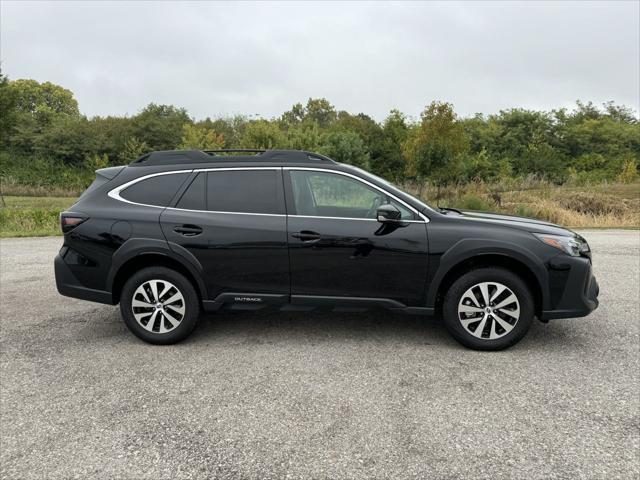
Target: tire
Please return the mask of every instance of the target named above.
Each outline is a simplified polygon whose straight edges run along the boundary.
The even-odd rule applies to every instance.
[[[152,344],[166,345],[180,342],[190,335],[197,323],[200,313],[200,304],[198,296],[191,282],[183,275],[173,270],[163,267],[150,267],[138,271],[128,279],[123,288],[120,300],[120,309],[122,317],[129,330],[142,340]]]
[[[505,269],[499,268],[480,268],[464,274],[453,283],[445,295],[443,305],[443,318],[446,328],[459,343],[471,349],[496,351],[510,347],[522,339],[530,328],[534,315],[534,303],[532,294],[526,283],[517,275]],[[485,300],[488,296],[489,301],[487,306]]]

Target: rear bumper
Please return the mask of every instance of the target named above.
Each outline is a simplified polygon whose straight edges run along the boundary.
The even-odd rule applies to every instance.
[[[65,262],[61,254],[55,256],[54,265],[56,285],[58,292],[62,295],[89,301],[114,305],[112,293],[105,291],[92,289],[82,286],[71,270]]]
[[[566,285],[558,303],[554,309],[543,311],[540,320],[546,320],[564,318],[573,318],[586,316],[598,307],[599,286],[595,277],[593,274],[590,262],[585,259],[581,258],[575,261],[571,266]]]

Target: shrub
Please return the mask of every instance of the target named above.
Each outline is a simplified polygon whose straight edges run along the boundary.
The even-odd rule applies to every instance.
[[[630,158],[626,160],[625,159],[622,169],[621,173],[618,175],[617,180],[622,183],[631,183],[638,179],[638,163],[632,158]]]
[[[488,202],[480,197],[472,194],[465,194],[459,201],[454,204],[460,208],[470,210],[487,211],[492,209],[492,205]]]

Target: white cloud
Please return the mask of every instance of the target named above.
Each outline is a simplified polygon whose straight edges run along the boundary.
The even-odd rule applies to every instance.
[[[636,2],[576,3],[298,3],[96,3],[16,3],[1,2],[1,69],[12,78],[30,78],[57,83],[72,90],[86,115],[133,114],[151,101],[186,107],[195,118],[238,113],[274,116],[309,97],[326,97],[339,108],[383,118],[392,107],[414,116],[433,99],[451,101],[463,116],[517,106],[542,109],[571,106],[576,99],[600,102],[612,100],[638,109],[640,101],[640,4]]]

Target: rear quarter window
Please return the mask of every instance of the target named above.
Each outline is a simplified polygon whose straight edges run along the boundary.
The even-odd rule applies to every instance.
[[[120,192],[122,198],[131,202],[147,205],[159,206],[163,207],[167,206],[189,175],[189,173],[180,173],[178,174],[170,174],[160,175],[141,180]]]

